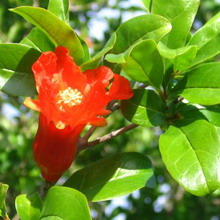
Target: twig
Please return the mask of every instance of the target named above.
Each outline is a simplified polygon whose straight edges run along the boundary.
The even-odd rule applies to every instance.
[[[87,132],[83,137],[84,139],[88,140],[94,132],[95,131],[97,127],[95,126],[91,126],[89,130]]]
[[[78,146],[78,152],[79,152],[87,148],[91,147],[100,143],[106,142],[107,141],[115,137],[132,129],[138,126],[139,125],[134,124],[130,124],[130,125],[123,127],[115,131],[111,132],[108,134],[107,134],[102,137],[96,139],[96,140],[89,142],[83,143],[79,143]]]
[[[52,182],[49,182],[45,181],[40,190],[39,195],[40,193],[41,198],[46,197],[44,196],[48,193],[47,192],[50,188],[51,187],[56,183]]]
[[[94,126],[91,126],[90,128],[84,136],[80,138],[78,142],[78,146],[82,146],[87,144],[88,142],[88,140],[92,135],[96,129],[98,127]]]

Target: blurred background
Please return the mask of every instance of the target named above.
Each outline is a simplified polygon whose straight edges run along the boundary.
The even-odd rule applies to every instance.
[[[145,188],[135,192],[128,196],[123,197],[110,201],[90,204],[93,220],[209,220],[220,220],[220,199],[217,194],[199,198],[191,195],[183,190],[170,176],[167,172],[161,160],[158,148],[158,138],[161,131],[159,129],[152,129],[139,127],[127,133],[111,140],[104,144],[99,145],[80,153],[72,166],[60,182],[64,181],[70,174],[81,168],[91,164],[99,159],[104,158],[119,152],[132,151],[137,151],[150,157],[153,164],[157,181],[157,187],[154,189]],[[38,117],[37,113],[29,110],[22,105],[23,97],[11,97],[0,92],[0,182],[6,183],[10,186],[7,199],[8,212],[11,218],[17,219],[14,206],[14,201],[16,196],[22,193],[31,194],[39,190],[43,182],[40,176],[39,170],[33,161],[32,152],[32,143],[36,132]],[[91,53],[95,53],[100,50],[113,33],[121,23],[133,17],[146,13],[142,5],[140,0],[72,0],[70,6],[70,16],[71,26],[76,30],[79,35],[85,39],[90,48]],[[28,34],[32,26],[17,15],[7,9],[25,5],[29,5],[40,6],[46,8],[49,0],[0,0],[0,43],[13,42],[19,42],[22,38]],[[215,14],[220,11],[220,0],[201,0],[201,5],[192,30],[193,32],[200,27]],[[115,111],[108,119],[108,126],[104,129],[98,129],[92,138],[99,137],[130,123],[125,121],[119,111]]]

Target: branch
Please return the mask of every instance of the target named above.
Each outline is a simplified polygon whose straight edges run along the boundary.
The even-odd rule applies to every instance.
[[[41,186],[39,194],[41,198],[46,197],[44,196],[48,193],[47,192],[50,188],[51,187],[56,184],[54,183],[56,182],[49,182],[45,181],[43,185]]]
[[[137,127],[139,125],[134,124],[130,124],[130,125],[123,127],[115,131],[111,132],[110,133],[105,135],[102,137],[96,139],[96,140],[89,142],[88,141],[83,143],[81,142],[78,143],[78,152],[79,152],[87,148],[91,147],[100,143],[106,142],[107,141],[115,137],[132,129]]]

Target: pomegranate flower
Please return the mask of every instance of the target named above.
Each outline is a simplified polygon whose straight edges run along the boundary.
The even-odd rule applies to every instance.
[[[131,98],[133,94],[128,80],[121,76],[113,73],[108,67],[101,66],[96,69],[87,70],[83,74],[74,62],[67,49],[60,46],[53,52],[44,52],[33,65],[32,68],[36,82],[36,86],[38,93],[38,100],[34,100],[29,97],[25,99],[24,104],[30,108],[40,112],[39,121],[39,127],[34,142],[33,150],[35,160],[39,166],[43,177],[48,181],[57,181],[65,170],[67,170],[73,161],[76,150],[76,146],[81,132],[86,125],[105,126],[107,121],[103,116],[111,112],[105,108],[110,101],[117,99],[119,100]]]

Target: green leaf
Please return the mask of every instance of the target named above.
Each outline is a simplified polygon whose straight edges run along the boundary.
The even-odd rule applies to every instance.
[[[172,177],[189,192],[195,195],[200,196],[210,193],[214,191],[219,188],[220,180],[219,166],[220,160],[220,142],[218,133],[216,128],[208,122],[204,120],[198,120],[194,121],[190,120],[185,120],[175,125],[171,125],[168,129],[160,138],[159,144],[162,157],[163,161]]]
[[[6,194],[8,189],[8,185],[6,184],[0,183],[0,216],[4,218],[5,219],[7,219],[6,207],[5,202]]]
[[[28,46],[38,50],[41,52],[50,51],[54,51],[55,47],[55,46],[47,36],[46,34],[39,29],[37,28],[33,28],[26,38],[23,39],[20,43]]]
[[[152,0],[141,0],[148,12],[150,12],[151,8]]]
[[[220,127],[220,106],[207,106],[209,107],[199,109],[194,106],[190,105],[186,105],[178,109],[178,113],[180,113],[182,117],[186,118],[197,119],[197,118],[204,119],[208,121],[212,124],[216,126]]]
[[[162,58],[158,52],[156,43],[152,40],[143,40],[145,41],[141,41],[134,46],[127,57],[125,57],[126,63],[122,64],[123,69],[127,75],[131,77],[133,80],[141,82],[147,82],[151,85],[155,87],[159,88],[162,82],[163,78],[164,71],[164,67]]]
[[[158,41],[166,34],[171,30],[171,26],[167,19],[157,15],[148,14],[146,15],[142,15],[131,19],[123,23],[116,31],[116,41],[114,46],[112,50],[111,51],[112,54],[119,54],[124,52],[139,41],[141,40],[148,39],[153,39],[156,41]]]
[[[84,54],[84,58],[83,62],[87,62],[90,58],[90,54],[89,49],[85,41],[79,36],[78,37],[79,39],[83,49]]]
[[[106,159],[101,160],[85,168],[80,170],[73,174],[65,184],[67,186],[75,188],[85,194],[88,200],[95,201],[99,201],[108,200],[120,196],[128,194],[132,192],[145,186],[154,187],[154,178],[150,160],[142,154],[138,153],[123,153],[115,155]]]
[[[48,6],[48,10],[59,18],[63,21],[68,24],[69,22],[69,0],[50,0]]]
[[[25,19],[31,23],[36,26],[45,33],[47,34],[47,35],[54,44],[56,46],[60,45],[65,47],[69,49],[70,53],[70,54],[74,59],[74,60],[77,64],[78,65],[82,64],[84,60],[84,52],[83,47],[81,44],[80,40],[77,35],[73,30],[73,29],[50,12],[42,8],[33,7],[29,6],[22,6],[10,10],[20,15],[25,18]]]
[[[192,65],[195,65],[213,57],[220,53],[220,46],[219,42],[220,34],[220,25],[219,21],[220,17],[220,13],[218,13],[194,34],[191,39],[188,43],[188,45],[195,45],[199,48],[198,49],[197,55]]]
[[[114,44],[115,44],[116,39],[116,35],[117,34],[113,33],[112,37],[111,37],[102,50],[98,52],[98,53],[89,60],[81,65],[80,68],[81,66],[82,71],[86,71],[85,70],[97,68],[99,64],[100,63],[102,58],[108,51],[112,49]]]
[[[125,56],[127,55],[126,51],[125,53],[117,54],[108,54],[105,56],[105,60],[106,60],[111,63],[122,64],[122,63],[126,63]]]
[[[86,198],[85,197],[82,193],[78,192],[77,190],[66,187],[60,186],[55,186],[50,188],[46,196],[43,207],[40,219],[49,220],[50,218],[54,220],[91,220],[89,209]]]
[[[185,70],[189,67],[190,67],[193,61],[196,56],[197,50],[197,46],[187,46],[176,49],[171,49],[161,42],[159,42],[158,45],[158,50],[161,56],[162,56],[170,60],[174,66],[174,71],[181,71]]]
[[[186,40],[190,32],[191,27],[194,20],[194,18],[197,12],[200,1],[198,0],[171,0],[167,1],[163,0],[155,0],[157,1],[153,1],[152,8],[152,13],[160,15],[166,18],[171,22],[172,28],[171,32],[166,36],[164,37],[163,42],[170,48],[176,48],[184,46],[186,42]]]
[[[151,90],[140,89],[136,89],[135,91],[134,89],[134,95],[131,99],[127,100],[121,102],[121,110],[126,119],[138,125],[149,127],[159,126],[163,124],[165,120],[165,113],[164,115],[165,109],[164,104],[160,97],[153,91]]]
[[[55,216],[48,216],[50,217],[46,217],[39,219],[42,220],[63,220],[65,219]]]
[[[35,220],[39,219],[41,211],[42,205],[42,204],[41,200],[37,194],[32,195],[34,196],[28,197],[26,196],[28,195],[20,195],[16,198],[15,203],[16,209],[19,216],[21,220]]]
[[[30,96],[36,94],[35,84],[34,79],[31,68],[32,65],[37,59],[40,55],[40,52],[32,48],[19,44],[0,44],[0,89],[4,92],[11,95],[18,96]]]
[[[189,71],[187,74],[174,88],[172,92],[180,95],[189,101],[193,103],[195,103],[203,105],[214,105],[220,103],[220,73],[219,75],[220,69],[220,63],[207,63],[209,64],[204,64],[197,67]]]

